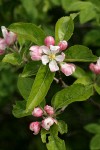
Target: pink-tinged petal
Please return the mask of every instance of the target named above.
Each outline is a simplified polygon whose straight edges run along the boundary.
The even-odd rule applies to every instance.
[[[0,55],[3,55],[5,52],[5,50],[0,50]]]
[[[59,68],[56,61],[55,60],[51,60],[53,61],[50,61],[49,66],[51,72],[54,72],[59,70]]]
[[[51,117],[47,117],[49,118],[44,118],[46,119],[42,120],[42,124],[41,125],[44,129],[49,130],[50,128],[54,123],[54,119]]]
[[[15,33],[11,32],[9,32],[6,37],[5,39],[7,44],[7,45],[11,45],[16,41],[17,37]]]
[[[63,53],[61,53],[61,55],[56,56],[55,60],[59,62],[63,62],[65,58],[65,54]]]
[[[0,49],[1,51],[6,49],[7,45],[6,44],[5,39],[0,38]]]
[[[37,46],[31,46],[29,50],[32,51],[30,53],[32,61],[33,60],[41,60],[42,53],[41,52],[39,48],[39,46],[35,45]]]
[[[100,66],[96,64],[91,63],[89,66],[90,70],[96,74],[100,74]]]
[[[46,65],[49,61],[49,57],[47,55],[43,55],[41,58],[42,62],[42,64]]]
[[[8,33],[8,32],[5,26],[1,26],[1,28],[4,39],[6,39],[6,37]]]
[[[66,63],[62,63],[61,66],[61,70],[66,76],[70,76],[75,70],[75,68],[76,68],[74,64],[70,63],[71,64]]]
[[[50,49],[46,46],[40,46],[40,49],[43,53],[48,55],[51,54]]]
[[[32,134],[37,135],[38,134],[41,128],[41,127],[40,123],[36,121],[37,122],[34,122],[30,123],[29,128],[29,129],[35,133]]]
[[[64,41],[60,41],[58,45],[59,46],[61,51],[65,50],[68,46],[68,45],[67,41],[63,40]]]
[[[54,45],[55,43],[55,41],[53,37],[51,36],[47,36],[44,41],[45,45],[49,47],[50,45]]]
[[[53,115],[54,113],[54,108],[48,105],[47,104],[44,108],[44,109],[48,115]]]
[[[35,110],[32,111],[32,115],[35,117],[42,117],[43,113],[43,110],[41,108],[37,107],[33,109]]]

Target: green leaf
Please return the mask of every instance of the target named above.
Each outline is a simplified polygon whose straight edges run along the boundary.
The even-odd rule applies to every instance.
[[[68,129],[67,125],[64,121],[60,120],[60,122],[59,120],[57,124],[58,128],[58,131],[62,134],[67,133]]]
[[[75,84],[80,83],[84,85],[89,85],[93,84],[93,82],[90,77],[86,76],[82,77],[78,79],[73,83]]]
[[[97,134],[100,133],[100,124],[92,123],[90,124],[89,124],[84,127],[85,129],[86,130],[91,133],[92,133],[96,134],[97,132]]]
[[[23,37],[23,39],[24,39],[34,42],[34,43],[39,45],[43,45],[44,43],[45,34],[42,29],[35,25],[31,23],[14,23],[10,25],[9,28],[12,32],[16,33],[18,36]]]
[[[35,107],[39,105],[44,99],[49,89],[54,77],[55,73],[53,73],[50,71],[48,66],[46,66],[42,65],[39,70],[37,74],[31,90],[27,103],[26,107],[26,111],[32,111],[34,108]]]
[[[76,2],[80,0],[73,0],[75,1],[71,0],[61,0],[62,6],[64,10],[68,12],[68,8],[71,7],[69,6],[73,4],[73,2]]]
[[[64,141],[62,140],[58,137],[58,130],[57,125],[53,125],[53,127],[51,127],[50,132],[50,136],[48,138],[49,141],[46,145],[48,150],[66,150],[66,147]]]
[[[20,65],[21,63],[21,58],[19,54],[17,53],[11,53],[13,54],[9,54],[5,55],[5,56],[2,61],[8,63],[12,64],[13,65]]]
[[[99,58],[91,53],[93,52],[89,49],[89,48],[82,45],[75,45],[73,46],[72,46],[68,49],[67,50],[65,53],[66,54],[66,58],[65,61],[70,62],[78,62],[76,61],[81,62],[94,62]]]
[[[97,93],[100,95],[100,75],[98,75],[96,80],[94,84],[94,87]]]
[[[29,96],[32,86],[34,79],[28,78],[24,78],[19,76],[17,84],[19,90],[24,99],[27,100]]]
[[[92,139],[90,143],[90,150],[99,150],[100,148],[100,134],[96,134]]]
[[[77,66],[76,67],[75,72],[71,75],[74,76],[76,78],[80,78],[86,76],[87,76],[86,72],[81,68]]]
[[[68,41],[71,37],[73,33],[74,29],[74,25],[73,21],[71,17],[63,17],[59,19],[56,24],[55,29],[55,39],[57,44],[59,41],[65,40]]]
[[[48,131],[42,128],[41,131],[41,138],[43,143],[46,143],[47,134],[50,134],[50,131]]]
[[[86,45],[99,46],[100,46],[100,36],[99,32],[100,34],[100,29],[92,29],[94,30],[90,30],[87,34],[85,34],[83,41],[84,44]]]
[[[17,104],[13,105],[13,110],[12,111],[13,115],[17,118],[25,117],[26,116],[27,116],[32,114],[28,112],[28,113],[25,111],[26,107],[26,101],[24,100],[22,101],[16,101],[16,103]]]
[[[36,74],[39,68],[41,63],[38,61],[33,61],[28,63],[25,65],[25,66],[21,75],[21,77],[27,77],[32,76]]]
[[[77,101],[82,101],[87,100],[92,94],[93,96],[93,87],[91,86],[85,86],[82,84],[74,84],[56,93],[52,100],[52,103],[53,107],[57,108],[55,109],[61,108],[65,106],[67,106],[71,103]]]
[[[96,11],[92,8],[88,8],[86,9],[85,9],[81,11],[80,12],[79,19],[80,17],[80,23],[82,24],[87,22],[95,18],[96,18]]]

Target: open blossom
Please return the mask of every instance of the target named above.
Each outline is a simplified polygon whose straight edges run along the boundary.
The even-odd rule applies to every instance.
[[[58,46],[59,46],[61,51],[65,50],[68,46],[68,45],[67,41],[63,40],[64,41],[60,41],[58,44]]]
[[[41,108],[37,107],[33,109],[35,110],[32,111],[32,115],[36,117],[41,117],[43,114],[43,110]]]
[[[100,74],[100,56],[99,59],[98,59],[96,64],[92,63],[89,65],[90,70],[96,74]]]
[[[30,49],[31,53],[30,51],[31,59],[34,60],[41,60],[42,52],[42,51],[39,46],[35,45],[37,46],[31,46]]]
[[[43,121],[42,119],[42,124],[41,125],[44,129],[49,130],[51,126],[55,123],[55,121],[52,117],[49,117],[45,118]]]
[[[63,63],[59,64],[61,65],[61,71],[67,76],[71,75],[75,70],[75,65],[71,63]]]
[[[59,54],[60,48],[61,47],[57,46],[50,45],[50,48],[49,48],[46,46],[41,46],[40,48],[44,54],[45,55],[42,55],[41,59],[43,64],[46,65],[48,63],[49,63],[49,67],[51,72],[54,72],[59,70],[59,68],[58,63],[63,62],[64,58],[65,60],[65,55],[66,54],[62,53],[59,55],[60,54],[57,55],[58,52]]]
[[[5,53],[6,45],[5,40],[1,38],[0,39],[0,55],[1,55]]]
[[[37,135],[38,134],[41,128],[41,127],[40,123],[36,121],[37,122],[34,122],[30,123],[29,128],[29,129],[35,133],[32,134]]]
[[[8,31],[5,26],[2,26],[1,28],[3,36],[7,45],[11,45],[15,42],[17,37],[16,34],[10,31],[8,33]]]
[[[44,108],[44,109],[48,115],[53,115],[54,113],[54,108],[48,105],[47,104]]]
[[[53,37],[51,36],[47,36],[44,41],[45,45],[49,47],[50,45],[54,45],[55,43],[55,41]]]

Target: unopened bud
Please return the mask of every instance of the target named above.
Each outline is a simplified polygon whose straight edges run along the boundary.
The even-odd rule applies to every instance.
[[[48,105],[47,104],[44,108],[44,109],[48,115],[53,115],[54,113],[54,108]]]
[[[64,41],[60,41],[58,44],[58,46],[59,46],[61,51],[65,50],[68,46],[68,45],[67,41],[63,40]]]
[[[41,108],[37,107],[33,109],[35,110],[32,111],[32,115],[36,117],[41,117],[43,114],[43,110]]]
[[[55,41],[53,37],[51,36],[47,36],[44,41],[45,45],[49,47],[50,45],[54,45],[55,43]]]
[[[32,122],[31,124],[30,122],[29,129],[35,133],[32,134],[37,135],[39,133],[41,126],[39,122]]]

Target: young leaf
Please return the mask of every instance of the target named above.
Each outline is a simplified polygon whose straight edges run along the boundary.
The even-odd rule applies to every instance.
[[[55,95],[52,100],[52,103],[53,107],[57,108],[55,109],[61,108],[68,105],[73,102],[78,101],[82,101],[87,100],[92,94],[93,96],[93,87],[91,86],[85,86],[82,84],[74,84],[62,90],[55,94]]]
[[[90,124],[89,124],[84,127],[85,129],[86,130],[91,133],[92,133],[96,134],[97,132],[97,134],[100,133],[100,124],[92,123]]]
[[[67,125],[64,121],[60,120],[60,122],[59,120],[57,124],[58,126],[58,131],[62,134],[67,133],[68,129]]]
[[[31,90],[34,79],[28,78],[24,78],[19,76],[17,84],[19,90],[24,99],[27,100]]]
[[[80,83],[84,85],[89,85],[93,84],[93,82],[90,77],[86,76],[82,77],[78,79],[73,83],[75,84]]]
[[[49,141],[46,145],[48,150],[66,150],[66,147],[64,141],[62,140],[58,137],[58,130],[57,125],[53,125],[53,127],[51,127],[50,132],[50,136],[48,138]]]
[[[53,73],[50,71],[48,66],[46,66],[42,65],[39,70],[37,74],[31,90],[27,103],[26,107],[26,111],[32,111],[34,108],[35,107],[40,104],[45,97],[49,89],[54,77],[55,73]]]
[[[14,23],[9,26],[9,30],[10,30],[18,35],[19,36],[24,38],[22,39],[24,39],[34,42],[34,43],[39,45],[43,45],[44,43],[45,34],[42,29],[35,25],[31,23]]]
[[[59,19],[56,24],[55,29],[55,39],[57,44],[59,41],[65,40],[68,41],[71,37],[73,33],[74,29],[74,25],[73,21],[71,17],[63,17]]]
[[[94,82],[94,87],[97,93],[100,95],[100,76],[98,74],[95,84]]]
[[[15,53],[13,53],[9,54],[5,55],[5,56],[2,61],[8,63],[12,64],[13,65],[20,65],[21,63],[21,58],[19,54]]]
[[[94,62],[99,58],[91,53],[93,52],[89,49],[89,48],[82,45],[75,45],[73,46],[72,46],[68,49],[67,50],[65,53],[66,54],[66,58],[65,61],[70,62],[78,62],[76,61],[81,62]]]
[[[50,131],[48,131],[42,128],[41,131],[41,138],[43,143],[46,143],[47,134],[50,134]]]
[[[27,63],[25,66],[21,75],[21,77],[28,77],[36,74],[40,66],[40,62],[36,61],[32,61],[32,62]]]
[[[22,101],[16,101],[16,103],[17,104],[13,105],[13,110],[12,111],[13,115],[17,118],[19,118],[30,115],[32,114],[29,112],[27,112],[25,111],[26,107],[26,101],[24,100]]]
[[[92,139],[90,143],[90,150],[99,150],[100,148],[100,134],[96,134]]]

